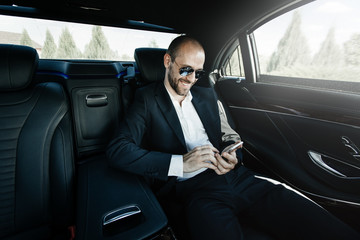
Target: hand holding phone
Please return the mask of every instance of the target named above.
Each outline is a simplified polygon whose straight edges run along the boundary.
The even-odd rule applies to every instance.
[[[230,145],[225,148],[224,149],[221,154],[225,152],[230,153],[242,147],[243,146],[243,142],[241,141]]]

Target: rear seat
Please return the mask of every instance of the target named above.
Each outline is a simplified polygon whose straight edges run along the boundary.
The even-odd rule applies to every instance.
[[[71,239],[68,227],[76,226],[76,239],[103,239],[107,238],[130,239],[141,239],[158,236],[167,225],[167,219],[155,197],[141,178],[109,169],[103,151],[114,129],[120,122],[122,115],[122,84],[119,80],[127,74],[115,63],[106,63],[51,61],[42,61],[35,78],[41,82],[37,84],[32,77],[38,64],[38,56],[35,50],[24,46],[0,45],[0,184],[0,239]],[[131,96],[130,92],[125,96]]]
[[[34,80],[33,75],[38,63],[38,53],[30,47],[0,44],[0,239],[46,239],[54,237],[66,237],[68,227],[74,224],[74,166],[71,118],[69,102],[62,86],[57,83],[45,83],[37,84]]]

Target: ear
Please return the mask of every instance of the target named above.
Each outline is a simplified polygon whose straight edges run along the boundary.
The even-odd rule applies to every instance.
[[[164,56],[164,64],[165,68],[168,68],[170,65],[171,61],[171,57],[167,52]]]

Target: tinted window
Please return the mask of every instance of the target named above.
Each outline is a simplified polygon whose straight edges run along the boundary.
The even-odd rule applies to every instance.
[[[282,15],[265,24],[256,30],[254,32],[260,68],[260,73],[258,81],[274,81],[286,77],[287,83],[306,84],[314,81],[305,81],[309,79],[332,81],[360,82],[360,1],[356,0],[318,0]],[[306,80],[304,81],[298,81],[297,77]]]
[[[245,77],[242,58],[240,46],[238,46],[235,50],[230,56],[227,60],[223,69],[224,73],[224,75],[228,76]]]
[[[112,60],[133,60],[134,49],[140,47],[152,47],[167,48],[169,44],[177,35],[168,33],[127,29],[65,22],[18,17],[6,16],[0,15],[0,43],[5,43],[25,45],[33,47],[38,51],[40,58],[55,59],[89,59]]]

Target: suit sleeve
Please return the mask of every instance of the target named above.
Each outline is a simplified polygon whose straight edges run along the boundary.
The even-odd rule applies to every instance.
[[[221,124],[222,142],[224,143],[222,149],[227,146],[231,144],[241,140],[241,139],[238,133],[231,128],[228,121],[225,110],[221,102],[218,99],[218,105],[220,118]],[[243,159],[242,148],[241,148],[236,151],[237,158],[241,163]]]
[[[236,142],[241,140],[239,134],[234,131],[229,124],[228,121],[225,111],[225,110],[221,102],[218,100],[219,113],[220,117],[221,125],[222,138],[222,142]]]
[[[168,177],[168,172],[171,158],[171,154],[148,150],[142,147],[142,143],[149,127],[149,112],[147,106],[149,100],[137,91],[134,102],[130,108],[125,118],[116,132],[113,140],[109,144],[107,148],[107,155],[110,166],[122,170],[140,175],[166,181]]]

